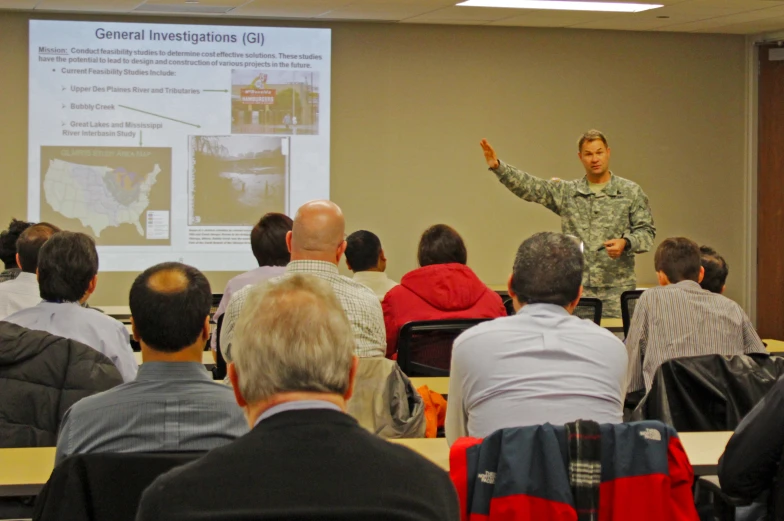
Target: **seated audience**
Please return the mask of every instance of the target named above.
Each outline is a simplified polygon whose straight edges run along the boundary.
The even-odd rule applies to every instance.
[[[718,474],[722,491],[729,496],[750,502],[758,500],[763,493],[774,490],[770,497],[774,512],[780,513],[784,505],[784,485],[781,481],[781,463],[784,452],[784,379],[780,378],[765,396],[743,419],[730,439],[719,462]],[[767,506],[764,501],[749,508],[757,513],[760,517],[746,517],[743,519],[770,519],[763,515]],[[774,519],[780,519],[779,514]]]
[[[35,331],[3,321],[0,325],[0,401],[0,448],[54,446],[63,416],[68,408],[81,399],[98,392],[104,391],[122,383],[122,377],[112,361],[94,349],[74,340],[59,337],[43,331]]]
[[[387,261],[379,239],[376,235],[369,231],[359,230],[349,235],[346,240],[346,264],[349,270],[354,273],[353,280],[371,288],[381,302],[387,292],[398,284],[389,278],[385,273]]]
[[[330,201],[316,200],[307,203],[300,207],[295,217],[292,230],[286,236],[287,247],[291,254],[291,261],[286,268],[285,277],[298,273],[309,273],[326,280],[333,288],[352,326],[356,343],[356,354],[360,357],[384,356],[384,327],[383,316],[379,302],[371,290],[363,285],[339,274],[338,265],[347,245],[344,237],[345,221],[341,209]],[[234,326],[252,286],[247,286],[233,295],[226,312],[220,336],[221,349],[227,361],[232,361],[231,349]]]
[[[584,259],[578,242],[564,234],[545,232],[536,234],[524,241],[518,249],[508,284],[516,315],[478,324],[456,338],[453,348],[446,421],[446,437],[450,444],[462,436],[484,437],[500,428],[545,424],[563,424],[581,419],[605,423],[621,423],[626,383],[627,355],[622,342],[610,332],[592,322],[572,315],[581,297]]]
[[[19,276],[21,270],[18,266],[16,260],[16,243],[22,232],[33,224],[33,223],[12,219],[8,229],[0,233],[0,259],[4,264],[5,270],[0,273],[0,283],[14,279]]]
[[[162,475],[143,493],[136,521],[197,518],[214,520],[255,519],[320,519],[459,520],[456,493],[446,473],[408,448],[393,444],[363,430],[345,411],[352,389],[358,361],[355,355],[355,334],[329,281],[314,275],[295,273],[251,287],[234,331],[234,363],[228,367],[237,402],[244,410],[251,432],[225,447],[216,448],[198,460]],[[299,214],[294,226],[295,235],[298,229]]]
[[[132,286],[129,297],[133,335],[141,345],[143,362],[135,380],[78,402],[66,413],[57,441],[56,463],[75,453],[120,452],[204,451],[229,443],[248,431],[241,409],[235,405],[230,387],[214,382],[202,363],[202,354],[210,333],[209,315],[212,301],[211,289],[205,276],[197,269],[180,263],[168,262],[151,267],[138,276]]]
[[[388,292],[382,303],[386,330],[386,353],[388,357],[396,353],[399,330],[406,322],[466,318],[493,318],[506,316],[507,312],[499,295],[488,288],[467,265],[467,251],[461,236],[451,227],[440,224],[429,227],[421,237],[418,249],[418,261],[420,267],[404,275],[399,285]]]
[[[5,284],[0,285],[0,321],[19,310],[34,306],[41,302],[41,298],[36,273],[38,265],[38,256],[41,246],[50,238],[53,233],[60,231],[57,227],[47,223],[40,223],[29,227],[20,235],[16,245],[17,249],[16,260],[21,272],[17,278],[10,280]]]
[[[52,235],[40,249],[38,259],[38,281],[42,302],[32,307],[21,310],[9,316],[4,320],[34,330],[46,331],[54,335],[78,341],[106,355],[117,367],[126,382],[136,378],[137,364],[131,348],[129,334],[122,323],[96,310],[83,307],[97,286],[98,256],[93,239],[82,233],[62,231]]]
[[[215,323],[223,315],[233,294],[246,286],[256,284],[281,275],[285,272],[285,266],[290,262],[290,254],[286,245],[286,235],[292,228],[293,223],[290,217],[283,214],[270,212],[264,215],[251,231],[250,239],[252,252],[257,261],[259,267],[236,276],[228,281],[219,305],[213,317]],[[217,349],[218,334],[211,337],[211,346],[213,350]]]
[[[704,274],[698,245],[686,237],[666,238],[659,246],[655,254],[654,262],[660,286],[646,290],[637,302],[626,342],[629,355],[629,382],[628,391],[650,390],[656,371],[661,364],[670,359],[711,354],[730,355],[766,352],[765,347],[746,314],[738,304],[722,295],[704,290],[699,286]]]
[[[728,273],[728,265],[723,257],[717,253],[714,249],[708,246],[700,246],[701,264],[704,270],[704,275],[700,285],[703,289],[716,293],[723,294],[725,290]]]

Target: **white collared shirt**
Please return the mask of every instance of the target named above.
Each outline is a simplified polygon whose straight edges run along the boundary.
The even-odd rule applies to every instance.
[[[353,280],[362,284],[370,288],[376,295],[381,302],[389,290],[398,285],[399,284],[392,280],[383,272],[369,271],[363,271],[361,272],[356,272],[353,277]]]
[[[0,320],[4,320],[9,316],[17,311],[37,305],[42,300],[40,296],[39,287],[36,274],[33,273],[21,272],[17,278],[8,281],[0,285]]]

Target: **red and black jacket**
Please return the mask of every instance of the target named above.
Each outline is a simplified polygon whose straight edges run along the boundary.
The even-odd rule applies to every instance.
[[[484,439],[462,438],[453,443],[450,454],[450,476],[459,494],[462,521],[551,521],[573,521],[577,519],[569,478],[569,454],[564,426],[545,425],[502,429]],[[624,424],[601,424],[601,482],[599,490],[599,521],[698,521],[692,494],[693,471],[675,430],[659,422],[644,421]]]

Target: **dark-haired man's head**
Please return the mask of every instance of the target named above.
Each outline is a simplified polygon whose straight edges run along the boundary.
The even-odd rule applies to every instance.
[[[467,250],[462,238],[454,229],[449,226],[443,224],[440,224],[429,227],[422,235],[418,247],[418,262],[421,267],[438,264],[457,263],[466,265],[467,261]]]
[[[99,265],[98,256],[94,240],[86,234],[66,231],[60,231],[53,234],[41,247],[38,254],[38,278],[40,293],[42,299],[55,302],[75,302],[84,303],[94,291],[97,284],[97,276]]]
[[[584,260],[579,241],[574,238],[560,233],[542,232],[534,235],[524,241],[518,249],[515,259],[512,274],[509,279],[509,292],[513,299],[515,310],[519,310],[523,305],[542,303],[558,305],[572,312],[582,296],[582,279]]]
[[[38,258],[40,249],[49,238],[55,233],[61,231],[58,227],[48,223],[40,223],[31,226],[24,230],[17,241],[16,245],[17,251],[16,258],[18,266],[26,273],[36,273],[38,266]]]
[[[345,253],[347,268],[353,272],[374,271],[384,272],[386,268],[386,258],[383,251],[380,240],[374,233],[364,230],[359,230],[349,235],[346,240],[347,245]]]
[[[12,219],[7,230],[0,232],[0,260],[3,261],[5,269],[13,268],[17,268],[16,255],[17,251],[16,247],[16,243],[23,231],[30,227],[33,223]]]
[[[264,215],[251,231],[251,248],[259,266],[286,266],[290,260],[290,254],[286,242],[286,234],[292,230],[293,222],[291,218],[283,214],[270,212]]]
[[[654,262],[660,285],[676,284],[687,279],[698,283],[702,281],[704,270],[701,265],[701,256],[699,246],[693,241],[684,237],[666,238],[657,248],[654,258]]]
[[[702,288],[712,292],[720,294],[724,293],[728,271],[728,265],[723,257],[717,253],[714,249],[708,246],[700,246],[701,264],[704,270],[704,275],[700,284]]]
[[[196,268],[176,262],[165,262],[147,269],[136,278],[130,290],[129,301],[134,338],[141,343],[143,357],[145,362],[157,360],[180,361],[201,361],[201,355],[210,332],[209,317],[212,300],[211,288],[205,276]]]

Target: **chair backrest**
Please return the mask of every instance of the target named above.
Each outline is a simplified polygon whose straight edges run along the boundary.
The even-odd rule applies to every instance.
[[[582,297],[578,303],[573,313],[573,315],[577,316],[583,319],[591,320],[598,325],[601,325],[602,311],[602,302],[599,298],[586,297]]]
[[[632,416],[634,420],[658,420],[668,424],[680,431],[733,431],[741,420],[766,394],[784,372],[784,358],[756,354],[752,355],[706,355],[673,359],[662,364],[657,370],[650,390],[636,408]]]
[[[408,322],[401,327],[398,342],[398,363],[405,374],[409,376],[449,376],[452,350],[454,339],[464,331],[477,324],[491,319],[484,318],[480,319],[458,319]]]
[[[212,369],[213,379],[216,380],[222,380],[226,377],[227,371],[227,364],[222,354],[220,343],[220,332],[225,314],[221,314],[218,318],[216,326],[213,335],[215,335],[216,341],[216,366]]]
[[[633,316],[635,307],[637,302],[644,290],[631,290],[629,291],[624,291],[621,295],[621,309],[624,337],[628,336],[631,320]]]
[[[214,316],[214,315],[219,307],[223,297],[223,294],[212,294],[212,299],[210,313],[210,317]]]
[[[182,452],[178,453],[101,453],[73,455],[60,463],[53,472],[36,501],[34,519],[41,521],[51,521],[63,519],[89,519],[93,521],[134,521],[142,492],[160,475],[174,468],[202,457],[203,452]]]
[[[505,307],[508,316],[511,316],[516,314],[513,304],[513,299],[508,297],[502,301]]]

